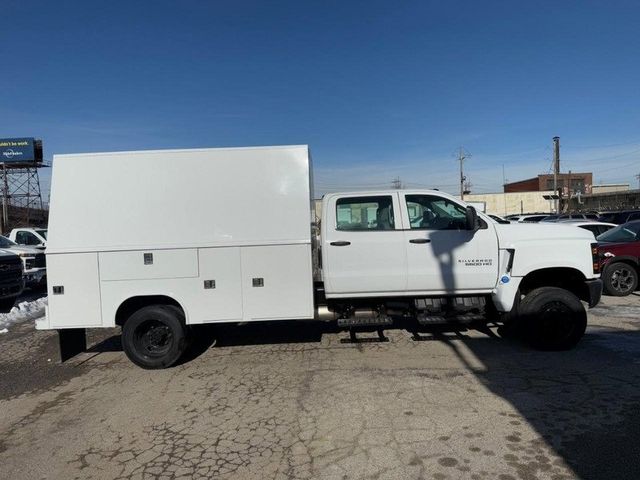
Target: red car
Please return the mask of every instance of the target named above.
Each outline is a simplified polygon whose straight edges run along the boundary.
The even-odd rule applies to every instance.
[[[640,266],[640,219],[620,225],[598,236],[598,250],[600,261],[601,277],[603,281],[603,288],[606,293],[616,296],[626,296],[635,291],[638,286],[638,282]]]

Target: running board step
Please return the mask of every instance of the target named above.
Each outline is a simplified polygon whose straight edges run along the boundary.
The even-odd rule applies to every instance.
[[[422,325],[435,325],[453,323],[465,323],[465,324],[485,319],[485,315],[475,314],[468,314],[464,315],[441,316],[427,315],[419,315],[417,318],[418,323]]]
[[[364,327],[371,326],[375,327],[384,326],[388,326],[393,324],[393,319],[389,317],[352,317],[350,318],[341,318],[337,320],[338,326],[343,327]]]

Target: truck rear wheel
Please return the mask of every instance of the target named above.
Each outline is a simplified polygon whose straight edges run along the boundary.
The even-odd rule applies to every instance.
[[[587,316],[584,307],[578,298],[572,293],[564,289],[553,287],[541,287],[532,291],[522,299],[519,311],[519,320],[526,340],[535,348],[543,350],[567,350],[572,348],[577,344],[584,334],[587,326]]]
[[[177,308],[170,305],[151,305],[142,308],[133,313],[124,324],[122,332],[122,340],[123,348],[128,358],[137,365],[146,369],[157,369],[170,367],[177,362],[187,347],[187,336],[183,313]]]

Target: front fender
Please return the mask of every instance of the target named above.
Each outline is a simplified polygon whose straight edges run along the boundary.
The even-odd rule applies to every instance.
[[[524,277],[533,271],[551,268],[569,268],[581,272],[585,279],[595,278],[599,275],[594,274],[590,242],[584,242],[584,247],[578,242],[574,241],[556,241],[551,244],[547,242],[529,242],[512,246],[515,252],[512,270],[512,275],[516,277]]]

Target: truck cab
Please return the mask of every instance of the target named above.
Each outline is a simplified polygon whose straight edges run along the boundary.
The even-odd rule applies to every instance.
[[[526,323],[537,328],[530,336],[538,346],[555,349],[571,347],[581,337],[586,327],[586,318],[581,300],[592,306],[599,301],[601,290],[596,244],[589,232],[563,225],[553,225],[541,232],[537,225],[502,225],[451,196],[439,191],[397,190],[328,194],[323,198],[321,232],[322,285],[328,309],[347,325],[359,308],[366,310],[357,322],[366,317],[386,323],[391,314],[415,318],[423,324],[486,320],[491,314],[506,321],[516,317],[516,311],[523,309],[529,318]],[[557,326],[573,315],[578,320],[562,342],[548,332],[540,331],[542,319],[551,315],[553,303],[562,304],[564,320],[554,321]]]
[[[27,227],[23,228],[14,228],[8,236],[9,239],[19,245],[24,245],[43,250],[45,249],[47,238],[47,229],[43,228],[34,228]]]

